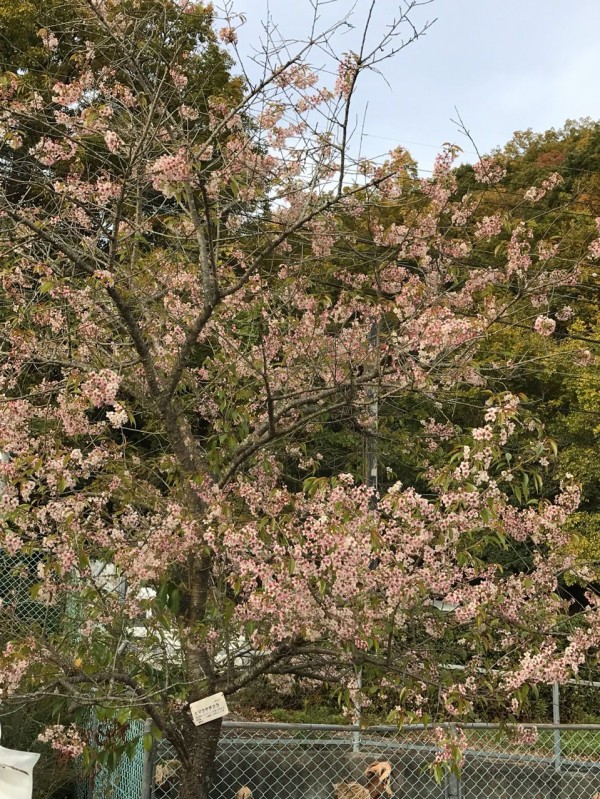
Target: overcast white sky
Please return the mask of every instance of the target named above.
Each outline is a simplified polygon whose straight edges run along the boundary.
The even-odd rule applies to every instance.
[[[357,98],[356,114],[361,126],[364,109],[368,101],[363,154],[373,157],[398,145],[406,146],[424,169],[430,168],[437,149],[446,141],[456,142],[468,150],[472,148],[452,122],[456,106],[482,153],[506,142],[515,130],[530,128],[539,131],[562,125],[566,119],[587,116],[600,119],[600,0],[435,0],[414,13],[415,23],[438,18],[426,35],[382,67],[390,86],[377,76],[368,76]],[[260,20],[265,18],[267,8],[285,36],[306,35],[313,14],[309,0],[236,0],[235,9],[248,15],[248,23],[239,31],[242,50],[256,44],[261,34]],[[346,10],[355,5],[354,21],[358,29],[370,5],[370,0],[336,0],[323,8],[323,25],[341,18]],[[396,0],[379,0],[372,35],[379,35],[398,7]],[[338,39],[338,51],[357,49],[357,29]],[[466,152],[465,161],[474,158]]]

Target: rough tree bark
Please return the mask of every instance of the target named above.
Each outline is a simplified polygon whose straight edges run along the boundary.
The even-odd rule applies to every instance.
[[[222,723],[222,719],[217,719],[196,727],[190,718],[183,716],[181,722],[181,732],[184,739],[185,752],[180,753],[183,761],[180,771],[179,799],[208,799]],[[180,742],[178,749],[182,746]]]

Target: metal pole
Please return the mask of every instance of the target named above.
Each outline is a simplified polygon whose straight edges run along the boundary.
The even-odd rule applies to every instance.
[[[367,389],[369,417],[369,428],[366,432],[363,469],[364,469],[364,481],[367,486],[373,488],[377,493],[378,487],[378,460],[377,443],[379,408],[378,386],[371,386]],[[361,733],[360,729],[361,717],[360,691],[362,687],[362,669],[357,667],[356,678],[358,696],[354,704],[354,723],[360,728],[353,733],[353,752],[360,752],[361,740]],[[368,335],[368,341],[374,352],[373,360],[378,359],[379,331],[379,323],[374,321]],[[376,560],[371,565],[376,567]]]
[[[447,779],[447,788],[446,793],[447,799],[460,799],[460,784],[457,775],[452,772],[448,772]]]
[[[553,710],[553,724],[556,725],[553,732],[554,748],[554,759],[555,771],[560,773],[561,769],[561,731],[558,725],[560,725],[560,708],[559,687],[558,683],[554,682],[552,688]]]
[[[357,698],[354,703],[354,724],[358,725],[358,729],[353,734],[353,752],[359,752],[361,747],[361,732],[360,728],[361,718],[361,710],[360,695],[357,695]],[[360,692],[362,685],[362,669],[359,667],[357,671],[356,679],[357,691]]]
[[[153,740],[150,748],[143,747],[143,758],[142,775],[140,795],[140,799],[152,799],[153,789],[154,765],[155,743]],[[144,737],[152,732],[152,719],[147,719],[144,725]]]
[[[459,776],[452,771],[448,771],[446,779],[446,795],[447,799],[460,799],[461,789]],[[448,727],[448,731],[452,739],[456,739],[456,726],[454,723],[450,723]]]

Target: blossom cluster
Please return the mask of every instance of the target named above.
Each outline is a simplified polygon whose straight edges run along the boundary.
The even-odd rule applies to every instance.
[[[177,67],[174,67],[170,69],[170,75],[174,85],[177,89],[181,91],[187,86],[188,80],[187,76]]]
[[[553,173],[543,180],[539,187],[532,186],[524,193],[524,198],[533,202],[536,202],[543,198],[546,194],[558,185],[563,182],[562,176],[558,173]]]
[[[158,191],[160,191],[168,196],[172,193],[174,184],[185,182],[190,180],[193,174],[191,164],[185,151],[183,150],[174,155],[164,155],[159,158],[151,165],[150,170],[152,178],[152,185]]]
[[[480,183],[493,185],[498,183],[505,177],[506,173],[505,167],[492,157],[482,157],[473,167],[477,179]]]
[[[500,215],[495,215],[491,216],[485,216],[476,224],[475,235],[478,238],[490,238],[499,234],[502,229],[502,220]]]
[[[533,235],[531,230],[526,227],[524,223],[519,223],[512,232],[508,248],[507,274],[514,275],[523,276],[531,266],[532,262],[531,251],[531,240]]]
[[[38,740],[45,743],[49,743],[53,749],[66,756],[72,758],[76,758],[81,756],[85,747],[85,743],[81,736],[81,732],[73,722],[68,726],[57,724],[48,726],[43,732],[38,735]]]
[[[123,142],[116,132],[109,130],[105,134],[104,139],[108,150],[112,153],[118,153],[122,146],[123,146]]]
[[[318,81],[318,75],[304,63],[296,63],[276,72],[274,82],[281,88],[291,87],[300,90],[307,89],[316,85]]]
[[[8,642],[0,656],[0,689],[5,696],[10,696],[17,691],[22,680],[30,667],[32,658],[30,653],[22,653],[13,642]]]
[[[114,404],[115,399],[118,392],[121,381],[121,377],[113,371],[109,369],[102,369],[100,372],[89,375],[85,381],[81,384],[81,392],[82,396],[89,400],[94,406],[99,407],[106,405]]]
[[[238,38],[237,31],[231,26],[225,26],[219,30],[218,35],[220,40],[226,44],[234,45],[238,43]]]
[[[556,322],[549,317],[540,315],[535,320],[533,328],[535,332],[542,336],[547,337],[551,336],[554,332],[556,327]]]
[[[464,764],[464,752],[468,746],[467,738],[464,732],[460,727],[450,730],[440,727],[434,727],[434,733],[437,750],[433,763],[442,764],[449,766],[456,765],[460,766]]]
[[[53,32],[46,29],[40,29],[38,32],[38,36],[40,37],[45,48],[51,51],[58,49],[59,42],[56,36]]]
[[[30,149],[30,153],[41,163],[45,166],[51,166],[60,161],[66,161],[71,159],[77,151],[77,146],[75,142],[62,139],[57,140],[47,137],[43,137],[35,146]]]
[[[589,246],[588,251],[591,258],[596,259],[600,259],[600,237],[593,240]],[[598,234],[600,234],[600,217],[595,218],[595,222]]]
[[[335,85],[335,93],[346,99],[350,96],[350,93],[358,71],[358,59],[355,53],[346,53],[338,65],[338,73]]]

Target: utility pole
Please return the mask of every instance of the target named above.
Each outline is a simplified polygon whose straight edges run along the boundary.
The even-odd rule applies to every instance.
[[[379,385],[375,383],[367,387],[368,426],[365,433],[363,463],[363,476],[364,484],[378,492],[378,444],[377,440],[379,409]],[[374,367],[378,367],[379,361],[379,321],[373,321],[368,336],[368,341],[372,357],[368,359]],[[360,698],[358,694],[354,704],[354,722],[359,728],[361,722],[361,709]],[[353,735],[353,751],[360,752],[361,738],[361,733],[359,729]],[[356,688],[359,693],[362,686],[362,670],[359,665],[356,670]],[[369,368],[371,364],[367,363],[366,368]]]

